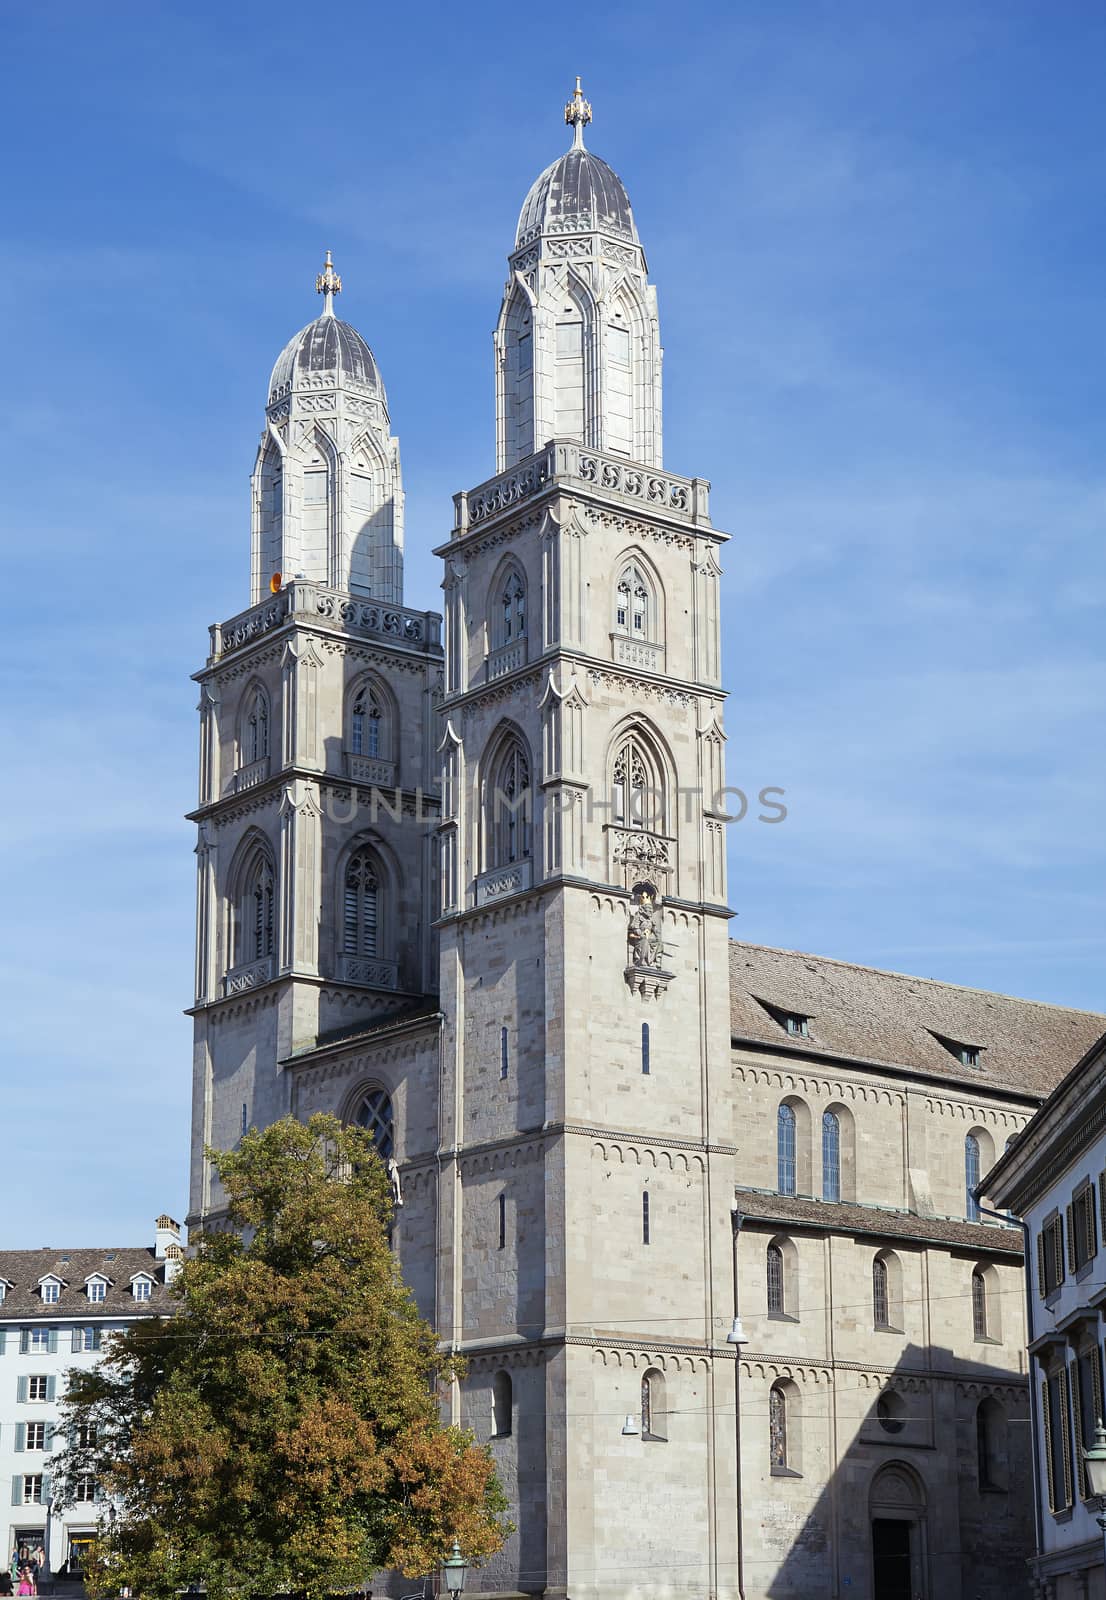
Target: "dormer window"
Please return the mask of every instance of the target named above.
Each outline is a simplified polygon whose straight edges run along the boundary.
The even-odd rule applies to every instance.
[[[86,1280],[86,1291],[88,1300],[92,1303],[103,1303],[106,1299],[109,1280],[100,1275],[95,1275]]]
[[[146,1275],[138,1275],[132,1281],[131,1285],[133,1298],[137,1301],[149,1301],[152,1294],[152,1279]]]
[[[961,1065],[972,1068],[979,1068],[982,1063],[982,1057],[983,1047],[978,1045],[956,1040],[933,1032],[933,1036]]]
[[[41,1279],[39,1285],[41,1297],[44,1304],[57,1304],[60,1299],[62,1284],[61,1280],[55,1277],[49,1276]]]
[[[783,1009],[765,1001],[759,1001],[762,1007],[789,1036],[797,1038],[809,1038],[809,1024],[812,1019],[809,1015]]]
[[[0,1304],[4,1304],[3,1303],[9,1290],[14,1286],[9,1279],[0,1278]]]

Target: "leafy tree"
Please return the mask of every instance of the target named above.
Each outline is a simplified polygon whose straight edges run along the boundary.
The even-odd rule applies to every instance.
[[[54,1462],[54,1493],[61,1501],[76,1499],[78,1480],[93,1476],[112,1509],[102,1519],[88,1584],[95,1598],[125,1585],[147,1600],[170,1596],[195,1581],[220,1600],[293,1591],[310,1596],[363,1585],[383,1566],[416,1576],[436,1567],[456,1536],[469,1559],[483,1559],[502,1546],[506,1504],[488,1451],[440,1420],[441,1386],[455,1374],[400,1278],[387,1238],[392,1203],[388,1179],[367,1133],[317,1115],[306,1126],[290,1118],[245,1136],[234,1152],[209,1152],[224,1187],[232,1231],[206,1233],[174,1282],[177,1311],[170,1319],[144,1319],[110,1340],[96,1369],[72,1372],[64,1412],[69,1444]]]

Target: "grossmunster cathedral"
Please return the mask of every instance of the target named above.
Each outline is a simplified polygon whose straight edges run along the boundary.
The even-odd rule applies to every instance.
[[[468,1366],[451,1397],[453,1417],[492,1446],[517,1531],[469,1586],[502,1595],[809,1600],[1008,1600],[1025,1595],[1033,1534],[1020,1232],[982,1213],[971,1191],[1046,1094],[1104,1027],[1093,1015],[730,940],[727,878],[720,574],[728,537],[713,524],[708,479],[664,466],[658,299],[624,183],[584,142],[591,111],[578,86],[565,112],[572,144],[536,178],[521,205],[495,334],[495,471],[442,508],[442,614],[404,603],[404,484],[383,378],[365,337],[334,311],[341,284],[329,260],[318,279],[323,312],[287,342],[272,368],[253,480],[249,605],[212,629],[201,685],[191,1224],[218,1223],[223,1198],[202,1149],[232,1146],[246,1128],[326,1109],[370,1128],[393,1176],[395,1248],[421,1310]]]

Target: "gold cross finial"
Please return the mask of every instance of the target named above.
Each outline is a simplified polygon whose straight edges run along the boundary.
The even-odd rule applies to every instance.
[[[565,106],[565,120],[567,124],[574,127],[574,139],[573,148],[583,149],[583,127],[592,120],[592,107],[583,95],[580,76],[577,75],[575,88],[572,99]]]
[[[331,252],[327,249],[323,273],[317,274],[316,283],[316,291],[324,295],[324,315],[333,314],[333,295],[341,291],[342,286],[340,276],[334,271],[331,259]]]

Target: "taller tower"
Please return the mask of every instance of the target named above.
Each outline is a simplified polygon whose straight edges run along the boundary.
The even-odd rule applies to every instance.
[[[735,1587],[734,1495],[731,1224],[733,1113],[730,1079],[718,552],[725,537],[710,524],[707,482],[661,470],[660,350],[655,297],[623,183],[580,137],[591,112],[578,87],[566,111],[575,144],[535,182],[524,204],[497,336],[499,476],[455,497],[455,527],[444,546],[446,689],[443,705],[441,1172],[437,1305],[440,1335],[470,1359],[457,1414],[491,1441],[520,1531],[482,1577],[482,1587],[585,1596],[648,1590],[647,1568],[658,1565],[670,1590],[725,1596]]]
[[[646,262],[625,188],[611,167],[584,147],[584,129],[593,117],[578,80],[564,117],[573,130],[573,145],[537,177],[521,208],[496,335],[497,383],[497,471],[514,465],[554,437],[566,438],[638,463],[659,467],[662,459],[661,351],[655,289],[648,283]]]

